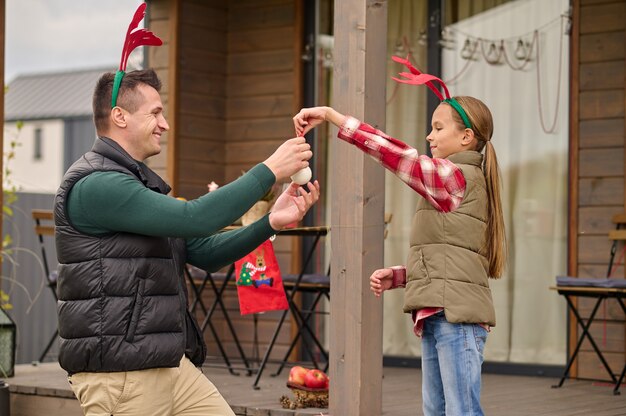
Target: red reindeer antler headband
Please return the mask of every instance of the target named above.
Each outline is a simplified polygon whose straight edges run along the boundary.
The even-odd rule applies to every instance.
[[[137,27],[144,17],[147,4],[143,2],[137,9],[128,28],[122,52],[119,69],[115,75],[111,102],[112,108],[116,106],[120,86],[126,69],[128,58],[131,53],[136,47],[145,45],[160,46],[164,42],[152,32],[144,28],[137,29]]]
[[[466,128],[472,128],[469,118],[464,110],[457,100],[451,97],[445,83],[439,78],[429,74],[421,73],[418,69],[414,67],[408,59],[401,58],[393,55],[392,58],[395,62],[401,63],[409,69],[410,73],[402,72],[398,74],[405,79],[393,77],[391,78],[397,82],[413,85],[426,85],[441,101],[449,104],[458,112],[462,119]],[[432,82],[437,82],[441,84],[445,94],[446,99],[441,92]]]

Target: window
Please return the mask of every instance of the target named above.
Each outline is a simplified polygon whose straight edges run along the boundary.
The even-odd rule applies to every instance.
[[[37,127],[34,131],[33,154],[33,159],[36,160],[42,160],[43,156],[42,141],[42,129]]]

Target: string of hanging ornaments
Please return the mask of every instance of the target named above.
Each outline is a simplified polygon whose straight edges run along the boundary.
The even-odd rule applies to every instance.
[[[570,10],[555,19],[530,32],[518,36],[499,39],[488,39],[475,36],[457,29],[447,28],[443,30],[439,46],[445,49],[455,50],[457,35],[465,38],[459,55],[465,62],[459,72],[444,82],[448,85],[452,85],[459,80],[472,64],[481,58],[489,65],[495,66],[506,65],[514,71],[530,70],[529,64],[533,61],[537,62],[535,66],[538,110],[542,130],[547,134],[554,134],[556,130],[560,108],[560,101],[562,78],[562,66],[564,50],[564,37],[569,35],[571,24]],[[554,109],[554,117],[548,127],[544,116],[542,90],[541,59],[542,50],[539,40],[540,33],[560,20],[558,71],[556,89],[556,99]],[[407,38],[403,36],[402,41],[396,43],[396,55],[405,56],[412,60],[412,48]],[[426,46],[426,32],[421,30],[417,43],[421,46]],[[388,102],[388,103],[395,97],[395,88]]]

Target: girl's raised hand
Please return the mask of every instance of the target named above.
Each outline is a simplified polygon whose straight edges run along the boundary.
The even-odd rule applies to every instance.
[[[375,270],[370,277],[370,289],[374,292],[375,296],[380,297],[383,291],[390,289],[392,286],[393,269],[389,268]]]
[[[304,108],[299,111],[293,118],[294,125],[296,132],[296,136],[303,136],[309,131],[326,120],[327,107],[313,107],[311,108]]]
[[[293,117],[294,125],[297,136],[302,136],[315,127],[325,121],[331,122],[332,123],[339,127],[344,123],[345,116],[330,107],[321,107],[304,108]]]

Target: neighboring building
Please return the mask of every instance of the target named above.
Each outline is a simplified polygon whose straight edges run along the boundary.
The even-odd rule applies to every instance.
[[[10,234],[14,247],[20,248],[3,256],[2,275],[7,278],[2,284],[2,290],[10,295],[11,314],[19,329],[17,343],[17,363],[26,363],[38,360],[52,336],[57,325],[55,298],[46,285],[45,274],[39,262],[41,252],[39,243],[33,229],[32,209],[52,209],[54,196],[66,169],[81,155],[90,149],[95,139],[95,130],[92,120],[92,95],[97,78],[109,68],[24,75],[19,76],[9,83],[5,96],[4,154],[11,150],[12,143],[16,143],[14,156],[5,167],[10,173],[4,176],[5,184],[15,185],[18,199],[12,205],[13,215],[3,217],[3,234]],[[56,269],[56,254],[53,238],[48,238],[45,244],[50,270]],[[55,341],[45,360],[54,360],[59,347]]]
[[[7,179],[21,192],[44,193],[55,193],[64,172],[77,158],[91,148],[95,137],[95,131],[92,120],[92,92],[98,77],[110,68],[101,68],[75,71],[21,75],[14,79],[8,86],[5,96],[5,130],[4,151],[9,150],[12,142],[17,141],[15,158],[9,162],[10,174]],[[18,123],[24,125],[18,132]]]

